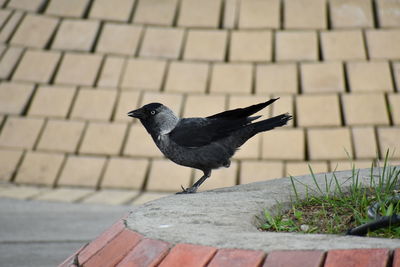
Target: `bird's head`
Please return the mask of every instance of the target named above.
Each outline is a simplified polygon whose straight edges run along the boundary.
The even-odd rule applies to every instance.
[[[174,114],[172,110],[162,104],[158,103],[151,103],[145,105],[139,109],[133,110],[128,113],[128,116],[139,119],[148,132],[152,135],[166,134],[173,130],[180,119]]]

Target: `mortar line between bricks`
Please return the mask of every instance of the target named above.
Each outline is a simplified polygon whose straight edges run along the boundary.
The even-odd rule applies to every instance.
[[[143,25],[140,32],[137,43],[136,50],[133,54],[133,59],[138,59],[140,54],[144,40],[145,33],[147,30],[147,25]],[[128,58],[126,61],[127,61],[130,59]],[[126,68],[126,65],[125,66]],[[125,69],[124,70],[125,72]],[[124,74],[125,76],[125,73]]]
[[[272,29],[271,32],[271,52],[270,50],[271,62],[269,63],[275,63],[277,62],[276,57],[276,35],[277,31],[274,29]]]
[[[256,93],[256,66],[258,66],[254,63],[252,63],[251,65],[250,63],[251,69],[251,79],[250,90],[251,88],[250,92],[250,95],[255,95]]]
[[[50,0],[45,0],[47,1],[43,1],[41,5],[39,7],[37,11],[37,13],[41,14],[45,14],[44,13],[48,6],[50,2]]]
[[[90,122],[86,120],[82,121],[84,122],[84,126],[82,130],[81,135],[77,143],[75,153],[73,155],[77,156],[80,155],[79,152],[83,142],[85,136],[88,129],[89,125]]]
[[[74,93],[72,97],[71,102],[68,109],[65,119],[70,120],[71,118],[71,116],[75,103],[77,100],[79,90],[78,86],[73,86],[74,88]]]
[[[135,14],[137,10],[139,0],[135,0],[137,1],[134,1],[130,11],[130,13],[127,20],[128,24],[129,22],[133,23]]]
[[[158,91],[159,92],[165,92],[166,83],[167,79],[168,74],[169,76],[169,71],[171,63],[171,61],[172,60],[169,59],[165,60],[165,67],[162,78],[161,77],[161,82],[160,87]],[[161,59],[159,58],[157,58],[157,61]]]
[[[132,125],[131,121],[126,124],[126,128],[124,136],[122,140],[120,150],[118,154],[118,156],[122,157],[123,155],[124,157],[124,150],[127,144],[131,129]]]
[[[55,178],[53,182],[52,188],[56,188],[58,185],[58,183],[61,177],[61,175],[65,167],[67,161],[68,155],[66,153],[62,153],[63,155],[63,159],[60,165],[59,169],[56,174]]]
[[[395,68],[394,66],[395,62],[391,60],[389,60],[389,68],[391,80],[391,82],[393,89],[394,90],[389,93],[398,93],[396,92],[400,91],[400,87],[398,88],[397,89],[396,82],[396,73]],[[399,87],[400,85],[400,75],[399,77]]]
[[[56,77],[60,68],[61,64],[64,59],[66,53],[63,51],[60,52],[60,57],[53,70],[53,72],[50,78],[48,83],[50,84],[48,85],[53,85]]]
[[[4,20],[3,25],[1,25],[0,29],[0,33],[3,29],[8,23],[11,19],[14,13],[14,12],[11,11],[7,18]],[[5,42],[4,44],[6,44]]]
[[[184,28],[183,30],[183,34],[182,41],[179,54],[177,60],[181,61],[179,62],[184,62],[183,55],[184,57],[184,52],[186,45],[188,37],[189,32],[188,29]]]
[[[324,62],[322,47],[321,36],[321,32],[320,30],[316,30],[317,38],[317,55],[318,57],[317,62]]]
[[[348,131],[349,129],[350,135],[350,146],[353,152],[352,151],[352,155],[351,156],[350,151],[345,152],[348,153],[351,158],[347,160],[353,161],[356,160],[356,148],[354,140],[354,137],[352,129],[354,127],[347,127]],[[353,162],[352,164],[354,164]]]
[[[345,127],[346,125],[345,111],[344,110],[343,97],[342,93],[338,93],[338,100],[340,116],[341,123],[341,127]]]
[[[57,20],[57,23],[53,31],[46,44],[45,45],[43,50],[51,50],[51,47],[54,41],[56,35],[60,27],[60,26],[64,19],[62,18],[61,18]],[[62,55],[62,50],[61,53]],[[56,18],[58,18],[57,16]]]
[[[90,53],[95,53],[96,51],[97,45],[100,38],[101,33],[102,34],[105,22],[101,20],[100,20],[98,25],[97,30],[92,42],[91,46],[88,51],[90,55]],[[96,84],[97,80],[98,77],[96,77],[94,84]],[[102,55],[103,59],[102,62],[104,59],[104,55]],[[100,71],[101,67],[101,65],[99,69]]]
[[[365,51],[366,60],[369,61],[370,61],[370,57],[369,52],[367,41],[366,35],[366,31],[365,29],[361,29],[362,36],[364,49]]]
[[[32,151],[36,151],[40,140],[42,137],[45,129],[48,123],[49,118],[45,117],[43,118],[43,122],[40,130],[32,147]]]
[[[232,30],[230,29],[226,29],[228,30],[225,30],[227,34],[226,36],[225,53],[224,58],[222,64],[227,63],[229,63],[230,51],[230,47],[232,35]]]
[[[15,182],[15,181],[17,174],[18,173],[23,161],[24,161],[24,160],[26,156],[27,151],[28,150],[24,149],[23,148],[21,156],[19,160],[16,165],[15,169],[13,170],[9,181],[12,183]]]
[[[83,13],[81,18],[84,19],[88,19],[90,11],[92,8],[93,4],[95,0],[88,0],[88,4],[87,2],[86,8]]]
[[[177,27],[179,17],[180,13],[181,5],[182,0],[177,0],[176,5],[176,7],[173,20],[172,23],[172,27]]]
[[[105,156],[102,156],[100,157],[105,159],[105,160],[99,175],[97,182],[95,186],[95,190],[97,191],[101,190],[101,184],[104,178],[105,173],[106,169],[107,166],[111,156],[109,155]]]
[[[32,92],[29,97],[29,98],[26,103],[24,108],[23,109],[20,114],[20,116],[25,117],[29,116],[28,115],[28,112],[37,93],[38,89],[39,86],[36,84],[34,84]]]
[[[278,28],[279,30],[283,30],[284,28],[284,22],[285,24],[284,17],[284,12],[285,8],[284,4],[284,0],[279,0],[279,24]]]
[[[223,29],[224,27],[225,9],[225,1],[221,0],[220,3],[220,7],[219,18],[218,25],[217,29]]]
[[[332,9],[330,3],[330,1],[326,1],[325,6],[326,4],[326,15],[327,31],[332,30],[332,21],[331,14],[332,10],[330,9]]]
[[[152,167],[154,158],[149,158],[148,160],[148,164],[146,169],[143,181],[143,183],[140,190],[141,190],[141,192],[136,198],[136,199],[144,192],[146,192],[146,190],[149,180],[150,174]],[[135,201],[135,199],[132,200]]]
[[[4,80],[11,81],[13,76],[22,60],[27,50],[28,49],[24,48],[21,47],[22,50],[15,63],[14,66],[12,66],[7,76]]]
[[[348,62],[343,61],[341,65],[342,65],[343,74],[344,80],[345,89],[345,93],[349,93],[351,92],[350,89],[350,83],[349,76],[348,65],[347,67]]]
[[[378,12],[378,6],[375,0],[371,0],[372,15],[373,23],[373,28],[377,29],[380,28],[380,24]]]
[[[391,110],[391,108],[389,100],[389,94],[388,92],[384,92],[385,107],[386,109],[387,114],[389,121],[389,125],[387,125],[392,127],[395,126]]]

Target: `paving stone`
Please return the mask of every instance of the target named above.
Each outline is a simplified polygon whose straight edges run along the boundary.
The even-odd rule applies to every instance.
[[[24,13],[20,11],[14,11],[10,18],[1,30],[0,35],[0,40],[1,42],[5,42],[9,41],[10,37],[14,34],[16,28],[19,24],[22,19]]]
[[[57,32],[55,39],[52,44],[52,49],[70,50],[83,51],[89,51],[92,49],[100,24],[98,21],[88,20],[64,19],[61,24]]]
[[[106,168],[104,176],[101,183],[101,188],[112,188],[141,189],[144,183],[149,166],[149,163],[147,159],[141,159],[119,158],[114,157],[109,160]]]
[[[39,116],[54,117],[65,118],[69,112],[72,101],[76,91],[76,88],[72,87],[60,86],[40,86],[36,91],[35,95],[29,108],[28,115]]]
[[[222,0],[204,0],[200,1],[194,0],[182,0],[181,2],[178,20],[178,26],[190,27],[213,28],[218,28],[220,21],[220,17],[222,5]]]
[[[123,154],[128,156],[151,157],[163,157],[162,153],[161,153],[154,143],[151,137],[147,132],[143,126],[138,123],[134,123],[130,128],[126,144],[125,143]]]
[[[384,158],[386,153],[388,149],[392,159],[400,158],[400,147],[399,143],[398,138],[400,135],[400,128],[396,127],[390,128],[383,127],[379,127],[377,132],[378,134],[378,138],[381,158]]]
[[[227,0],[225,1],[224,2],[223,9],[223,13],[224,15],[222,19],[222,28],[227,29],[233,29],[237,28],[239,12],[239,1],[237,0]]]
[[[192,60],[215,61],[224,61],[227,47],[227,41],[228,35],[226,31],[218,30],[188,30],[187,38],[183,56],[184,60]]]
[[[99,40],[96,47],[96,51],[102,53],[107,53],[125,55],[135,55],[137,50],[138,46],[142,33],[142,27],[140,26],[116,23],[105,23],[102,30]]]
[[[212,69],[210,89],[211,93],[250,93],[252,89],[253,71],[252,65],[243,63],[239,63],[229,64],[222,63],[213,65]]]
[[[327,12],[326,9],[327,5],[326,5],[325,1],[315,0],[299,0],[295,1],[289,0],[284,0],[284,29],[326,29],[327,25],[327,20],[326,16]]]
[[[12,0],[7,4],[7,8],[12,8],[25,10],[30,11],[39,11],[40,8],[44,5],[46,0]]]
[[[293,115],[294,113],[294,103],[293,96],[289,95],[274,95],[271,97],[279,97],[279,100],[275,102],[272,106],[272,116],[277,116],[281,114],[288,113]],[[287,124],[287,126],[293,126],[293,120],[290,120]]]
[[[366,36],[368,51],[369,55],[371,59],[400,59],[400,51],[399,47],[400,39],[400,30],[396,29],[389,29],[387,30],[370,30],[366,31]]]
[[[209,71],[209,65],[205,63],[189,62],[183,62],[175,61],[171,63],[169,67],[167,81],[166,79],[165,91],[178,92],[184,93],[186,92],[205,93],[208,81]]]
[[[175,114],[179,116],[180,112],[181,113],[183,97],[182,94],[172,93],[168,93],[148,92],[144,92],[141,103],[141,106],[154,102],[157,102],[162,103],[170,108]],[[128,110],[132,110],[132,108]]]
[[[212,173],[211,177],[206,180],[201,186],[198,191],[200,192],[203,191],[210,190],[218,188],[229,187],[237,185],[238,168],[238,164],[236,161],[232,161],[230,167],[228,168],[222,168],[215,170],[212,171]],[[194,178],[193,182],[195,182],[203,176],[203,172],[199,170],[195,170],[194,174]]]
[[[55,30],[58,23],[58,19],[50,17],[42,16],[43,15],[27,14],[24,18],[19,26],[10,43],[13,45],[18,45],[31,47],[38,48],[44,48],[48,43]]]
[[[375,137],[375,132],[373,127],[354,127],[352,128],[352,132],[355,154],[356,158],[359,159],[370,158],[370,159],[374,158],[378,155],[377,152],[377,143]]]
[[[332,250],[328,251],[325,262],[324,266],[329,267],[344,266],[342,265],[353,266],[367,266],[382,267],[387,266],[389,260],[389,256],[390,252],[389,249],[351,249],[346,250]]]
[[[287,63],[276,63],[278,64],[258,65],[256,67],[256,78],[255,82],[256,84],[255,88],[256,94],[281,93],[289,93],[293,94],[297,93],[298,88],[297,69],[295,64]]]
[[[110,88],[114,88],[118,87],[120,81],[122,76],[123,67],[125,66],[125,58],[121,57],[113,56],[106,56],[97,82],[97,86],[100,87]]]
[[[330,17],[333,28],[373,28],[374,24],[371,1],[367,0],[329,0],[330,13]]]
[[[10,181],[10,180],[16,172],[17,166],[21,159],[23,152],[24,151],[19,150],[15,150],[1,149],[0,152],[0,182],[3,181]]]
[[[13,80],[18,80],[32,82],[45,83],[49,82],[53,74],[54,69],[59,61],[61,56],[59,52],[47,51],[41,51],[28,50],[24,54],[13,76]]]
[[[330,171],[334,172],[338,171],[353,170],[353,168],[356,170],[364,168],[371,168],[371,166],[373,161],[372,159],[370,160],[363,160],[351,161],[347,160],[337,161],[329,161]]]
[[[311,174],[310,168],[311,166],[312,171],[314,174],[319,173],[323,173],[328,172],[328,166],[327,162],[322,162],[314,161],[312,162],[287,162],[286,165],[286,176],[296,176],[307,175]]]
[[[279,161],[257,161],[245,160],[241,162],[240,173],[240,184],[244,184],[261,181],[269,180],[283,177],[284,175],[283,171],[284,167],[283,162]]]
[[[378,0],[377,2],[376,0],[377,7],[377,11],[379,23],[379,26],[384,28],[387,27],[399,27],[400,25],[400,2],[396,0]]]
[[[184,30],[175,28],[147,27],[141,46],[140,55],[142,57],[149,57],[160,58],[175,59],[179,58],[184,35]],[[162,40],[162,45],[160,45],[160,40]]]
[[[296,99],[296,114],[297,122],[299,126],[307,127],[312,126],[341,126],[341,114],[340,109],[339,98],[337,94],[322,94],[316,95],[298,95]]]
[[[295,251],[273,251],[269,253],[264,263],[263,267],[276,266],[302,266],[317,267],[322,266],[325,256],[323,251],[315,250],[314,251],[308,250],[299,250]]]
[[[395,125],[400,125],[400,94],[390,94],[388,95],[389,105],[389,112],[390,110],[392,120]],[[1,100],[1,96],[0,98]]]
[[[367,62],[351,62],[347,63],[347,67],[348,75],[349,79],[350,89],[353,92],[370,91],[374,92],[379,91],[393,91],[393,83],[391,77],[391,72],[390,67],[388,62],[384,61],[371,61]]]
[[[322,63],[307,63],[301,64],[301,74],[302,92],[307,93],[314,93],[337,92],[345,92],[345,87],[343,65],[339,62],[326,62]]]
[[[172,248],[170,252],[158,266],[162,267],[183,266],[190,267],[201,266],[205,266],[215,254],[217,251],[217,249],[213,247],[204,246],[189,244],[179,243]]]
[[[324,60],[351,60],[366,59],[366,54],[364,45],[363,36],[361,30],[342,30],[338,31],[324,31],[320,33],[321,43],[322,56]]]
[[[83,88],[78,91],[76,100],[71,113],[71,118],[91,120],[110,120],[111,116],[115,104],[116,98],[116,92],[114,91],[99,89],[96,90],[87,88]]]
[[[116,110],[114,114],[113,120],[116,121],[124,121],[128,122],[132,121],[132,118],[127,115],[128,112],[134,109],[139,108],[139,101],[140,93],[137,91],[121,91],[118,100]]]
[[[262,159],[285,160],[303,160],[305,156],[305,135],[303,129],[274,129],[273,131],[269,131],[262,134]]]
[[[212,115],[216,113],[223,112],[226,107],[226,97],[222,95],[188,95],[185,102],[183,113],[183,117],[203,117]],[[207,103],[207,108],[204,107],[204,103]]]
[[[93,193],[94,191],[89,189],[77,188],[57,188],[45,192],[35,197],[35,200],[45,201],[66,202],[76,202],[89,195]]]
[[[11,75],[17,64],[18,63],[23,51],[23,48],[15,47],[9,47],[1,59],[0,64],[0,79],[6,79],[10,78]]]
[[[98,191],[82,200],[82,203],[93,204],[98,204],[117,205],[121,205],[126,203],[133,199],[133,198],[139,193],[134,191],[120,190],[100,190],[102,191]]]
[[[314,61],[318,59],[318,42],[316,32],[312,31],[277,31],[276,34],[275,48],[276,50],[276,61]]]
[[[250,267],[259,266],[262,262],[264,260],[265,254],[263,251],[248,250],[236,249],[219,249],[213,258],[207,266],[211,267],[224,266]]]
[[[53,185],[56,179],[62,164],[64,160],[64,154],[52,154],[40,152],[36,152],[28,151],[25,156],[19,169],[17,175],[15,179],[16,183],[28,184],[49,185],[49,186]]]
[[[307,136],[309,156],[310,160],[328,160],[343,159],[347,159],[353,155],[353,151],[351,142],[351,138],[350,129],[346,128],[325,128],[315,129],[311,128],[307,130]]]
[[[388,112],[387,111],[385,99],[383,94],[369,93],[364,94],[348,94],[342,95],[343,106],[345,118],[346,125],[385,125],[389,124]]]
[[[30,118],[12,117],[8,117],[2,129],[0,136],[0,147],[19,148],[24,148],[29,149],[33,148],[43,124],[43,119]]]
[[[71,53],[66,53],[63,58],[55,80],[55,83],[71,85],[81,85],[92,86],[96,79],[100,66],[102,60],[102,56],[98,55],[87,54]]]
[[[61,152],[76,152],[78,144],[85,126],[85,123],[80,121],[70,121],[58,120],[50,119],[46,124],[42,135],[38,143],[37,149],[41,150]]]
[[[116,155],[120,153],[125,134],[127,127],[127,123],[113,123],[93,122],[89,122],[88,126],[85,132],[82,143],[79,150],[79,153],[84,154]]]
[[[171,161],[162,159],[155,159],[152,163],[148,179],[146,185],[146,190],[153,191],[169,191],[176,192],[181,191],[181,184],[184,188],[191,186],[191,180],[192,172],[191,168],[184,167],[176,164]]]
[[[12,11],[10,10],[3,9],[1,10],[0,11],[0,27],[4,27],[3,26],[5,23],[11,16]]]
[[[277,29],[280,25],[280,0],[248,0],[240,2],[239,17],[238,27],[242,29],[267,28]]]
[[[61,173],[60,177],[58,181],[58,185],[75,186],[90,187],[95,188],[98,184],[103,168],[105,162],[105,158],[101,157],[77,156],[71,155],[68,156],[64,167]]]
[[[133,20],[134,23],[156,25],[171,26],[173,23],[175,17],[175,13],[177,8],[177,0],[138,0],[138,2]]]
[[[48,5],[46,9],[46,14],[54,15],[64,17],[77,17],[75,18],[83,17],[85,10],[88,8],[89,0],[51,0]]]
[[[160,90],[161,86],[163,82],[166,66],[166,62],[161,60],[139,59],[128,59],[127,63],[121,84],[121,87],[126,88],[140,89],[149,90]]]
[[[106,20],[123,21],[128,21],[129,17],[130,17],[131,11],[136,0],[116,0],[112,1],[106,0],[95,0],[92,4],[91,9],[89,15],[90,18],[94,18]]]
[[[398,248],[394,250],[393,260],[392,265],[394,267],[400,266],[400,248]]]
[[[167,196],[171,194],[172,193],[164,193],[148,192],[144,192],[137,198],[131,203],[134,205],[140,205],[145,203],[151,201]]]
[[[29,84],[19,83],[4,83],[4,82],[0,84],[0,113],[7,114],[21,114],[25,110],[29,100],[32,94],[34,89],[33,85]]]
[[[12,187],[5,189],[7,190],[0,190],[0,197],[3,197],[17,199],[29,199],[41,193],[47,189],[29,186],[14,186],[16,187]]]
[[[272,55],[272,35],[271,31],[265,30],[260,30],[256,31],[232,31],[231,38],[229,54],[229,61],[241,61],[260,62],[264,62],[271,61]]]

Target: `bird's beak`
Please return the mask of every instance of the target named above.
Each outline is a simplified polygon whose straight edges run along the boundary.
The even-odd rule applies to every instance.
[[[141,108],[139,109],[138,109],[128,112],[127,115],[134,118],[141,119],[145,117],[145,114]]]

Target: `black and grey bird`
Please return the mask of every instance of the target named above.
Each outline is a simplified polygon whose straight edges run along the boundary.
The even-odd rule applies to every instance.
[[[204,174],[201,178],[190,187],[185,189],[179,193],[195,193],[200,185],[210,176],[213,169],[230,166],[230,159],[238,148],[250,138],[258,133],[274,129],[276,127],[284,126],[292,117],[290,114],[282,114],[262,121],[252,122],[262,116],[250,116],[276,101],[279,98],[275,98],[263,103],[256,104],[248,107],[225,111],[205,118],[179,118],[167,107],[159,103],[150,103],[138,109],[129,112],[128,116],[139,119],[153,139],[156,145],[165,156],[177,164],[201,170]]]

